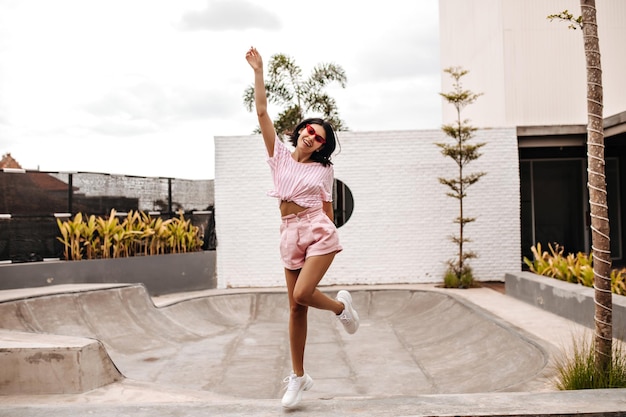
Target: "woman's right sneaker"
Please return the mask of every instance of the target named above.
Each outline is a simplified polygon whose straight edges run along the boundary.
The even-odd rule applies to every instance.
[[[286,391],[282,399],[282,405],[286,408],[292,408],[298,405],[301,400],[303,391],[309,390],[313,384],[313,379],[306,373],[301,377],[299,377],[293,372],[283,381],[287,383]]]
[[[349,292],[345,290],[340,290],[337,295],[336,299],[344,305],[344,309],[341,314],[337,315],[337,317],[344,327],[348,334],[354,334],[358,330],[359,324],[359,317],[356,311],[352,305],[352,300],[351,296]]]

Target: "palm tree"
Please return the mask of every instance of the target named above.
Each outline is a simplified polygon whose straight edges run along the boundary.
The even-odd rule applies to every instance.
[[[588,184],[591,221],[595,300],[595,368],[600,373],[606,373],[612,364],[612,298],[610,272],[611,266],[608,208],[605,175],[604,137],[603,124],[603,94],[601,60],[596,13],[595,0],[580,0],[582,15],[575,19],[567,10],[557,15],[547,16],[551,19],[556,18],[572,22],[569,27],[582,29],[586,62],[587,84],[587,105],[588,113],[587,130]]]
[[[271,57],[268,67],[268,78],[266,82],[266,92],[269,103],[281,105],[284,109],[274,121],[275,131],[280,134],[289,134],[301,120],[311,113],[317,113],[332,124],[336,130],[348,130],[344,123],[339,117],[337,104],[335,100],[322,90],[332,82],[338,82],[343,89],[346,85],[347,78],[342,67],[331,63],[319,64],[314,67],[312,73],[306,80],[302,80],[302,71],[293,59],[283,54],[276,54]],[[252,111],[254,104],[254,88],[251,84],[244,92],[244,104],[248,111]]]
[[[596,330],[595,345],[595,365],[597,370],[604,371],[610,368],[612,357],[612,298],[610,272],[611,266],[608,209],[605,174],[603,118],[603,94],[601,60],[596,15],[595,0],[581,0],[582,26],[586,61],[588,122],[587,127],[588,136],[587,140],[588,158],[588,185],[590,202],[595,296],[595,326]]]

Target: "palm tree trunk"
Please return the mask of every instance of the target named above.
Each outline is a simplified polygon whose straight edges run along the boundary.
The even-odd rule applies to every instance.
[[[459,158],[458,163],[459,171],[459,175],[458,179],[459,183],[459,258],[457,276],[460,280],[462,277],[465,269],[464,264],[463,248],[464,242],[464,228],[463,205],[464,192],[463,173],[463,138],[464,140],[462,125],[461,113],[460,108],[457,108],[458,138],[458,146]]]
[[[601,63],[596,16],[595,0],[580,0],[582,15],[582,26],[586,61],[587,79],[587,93],[588,125],[587,129],[588,183],[591,220],[595,299],[595,364],[596,370],[603,373],[607,371],[611,365],[612,345],[612,299],[610,273],[611,265],[608,211],[605,175],[604,141],[603,122],[603,96]]]

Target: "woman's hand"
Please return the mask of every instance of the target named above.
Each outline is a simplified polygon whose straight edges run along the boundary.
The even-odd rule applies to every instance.
[[[260,128],[269,157],[273,157],[274,150],[274,146],[276,135],[273,123],[267,112],[267,99],[263,75],[263,64],[261,56],[255,47],[251,47],[246,54],[246,59],[254,71],[254,90],[255,106]]]
[[[251,67],[256,71],[257,70],[262,70],[263,66],[262,58],[256,48],[252,47],[251,47],[246,54],[246,59]]]

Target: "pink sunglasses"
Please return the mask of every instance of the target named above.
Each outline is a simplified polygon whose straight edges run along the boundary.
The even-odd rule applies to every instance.
[[[306,128],[307,132],[310,136],[314,136],[314,139],[318,142],[322,144],[324,144],[326,143],[326,139],[317,134],[313,126],[309,124],[306,124]]]

